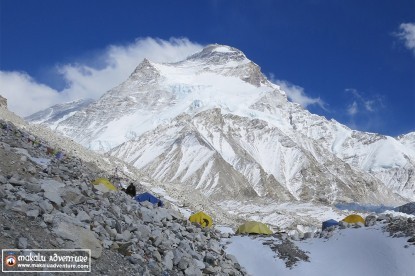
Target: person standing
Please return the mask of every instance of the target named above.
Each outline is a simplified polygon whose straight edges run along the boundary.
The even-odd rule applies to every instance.
[[[130,183],[130,184],[127,188],[125,192],[132,197],[134,197],[136,194],[136,189],[133,183]]]

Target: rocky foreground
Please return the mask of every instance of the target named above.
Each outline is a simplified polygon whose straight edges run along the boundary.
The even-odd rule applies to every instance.
[[[200,275],[204,274],[221,275],[246,275],[245,270],[236,263],[234,257],[226,254],[220,240],[222,234],[215,229],[201,228],[185,220],[180,213],[168,208],[155,207],[151,204],[139,204],[123,192],[113,192],[103,193],[95,189],[89,182],[97,177],[108,177],[107,173],[100,170],[92,163],[86,162],[75,156],[66,155],[61,159],[57,159],[55,155],[48,154],[48,143],[4,121],[0,121],[1,125],[0,134],[0,202],[1,248],[31,248],[35,249],[72,248],[92,248],[92,275]]]

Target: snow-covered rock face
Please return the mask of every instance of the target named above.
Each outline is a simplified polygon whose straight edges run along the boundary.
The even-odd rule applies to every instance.
[[[227,46],[214,44],[216,45],[209,45],[200,52],[193,55],[181,62],[178,62],[177,65],[184,66],[195,66],[196,68],[198,64],[203,71],[208,71],[228,76],[235,76],[249,83],[258,87],[262,85],[267,85],[272,86],[266,79],[260,70],[259,66],[248,59],[246,57],[241,51],[235,48]]]
[[[310,113],[297,104],[289,102],[280,87],[269,82],[261,72],[259,67],[236,48],[214,44],[180,62],[165,64],[159,64],[144,60],[125,82],[107,92],[100,99],[54,125],[60,131],[86,147],[113,155],[129,162],[158,181],[189,186],[200,189],[213,198],[248,198],[263,197],[278,201],[303,200],[329,203],[345,201],[391,204],[401,201],[399,194],[409,199],[415,199],[415,180],[413,174],[415,170],[415,151],[409,138],[396,139],[376,134],[354,131],[336,122]]]
[[[77,111],[86,107],[94,101],[91,99],[82,99],[64,104],[59,104],[33,114],[25,118],[27,121],[38,124],[44,123],[50,126],[57,124],[60,121],[72,115]]]
[[[0,107],[5,108],[7,108],[7,99],[1,96],[0,97]]]

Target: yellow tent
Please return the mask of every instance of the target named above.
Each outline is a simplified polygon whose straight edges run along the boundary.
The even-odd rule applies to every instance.
[[[351,214],[353,215],[350,215],[344,218],[342,221],[349,223],[356,223],[360,222],[364,224],[365,222],[365,221],[361,216],[356,214]]]
[[[96,180],[92,181],[92,183],[95,187],[96,189],[101,191],[105,193],[106,192],[110,191],[114,191],[118,190],[116,188],[108,179],[104,178],[97,178]]]
[[[208,227],[212,226],[213,220],[212,222],[212,218],[208,215],[201,211],[190,216],[189,219],[192,223],[197,223],[201,225],[203,227]]]
[[[260,222],[250,221],[249,221],[239,226],[239,227],[236,232],[238,234],[273,234],[273,233],[269,228],[268,226]]]

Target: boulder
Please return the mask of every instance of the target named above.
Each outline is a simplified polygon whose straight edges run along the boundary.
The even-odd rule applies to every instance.
[[[174,253],[172,251],[169,251],[165,252],[162,263],[165,269],[170,270],[174,269],[173,268],[173,263]]]
[[[26,249],[28,245],[28,241],[27,238],[23,237],[19,237],[17,240],[17,244],[16,242],[17,248],[22,249]]]
[[[372,226],[376,224],[377,217],[374,215],[368,215],[365,219],[365,226],[367,227]]]
[[[61,196],[61,190],[65,185],[61,182],[51,179],[47,179],[49,180],[44,180],[40,183],[41,187],[44,192],[44,197],[55,203],[60,206],[63,202],[63,200]]]
[[[58,223],[56,227],[52,231],[59,237],[65,240],[69,240],[73,242],[76,247],[84,249],[91,249],[91,256],[96,259],[100,257],[102,253],[102,247],[100,242],[95,236],[93,232],[89,230],[73,224],[61,221],[63,222]]]
[[[79,211],[76,217],[79,221],[88,223],[91,222],[91,218],[85,211],[81,210],[82,211]]]

